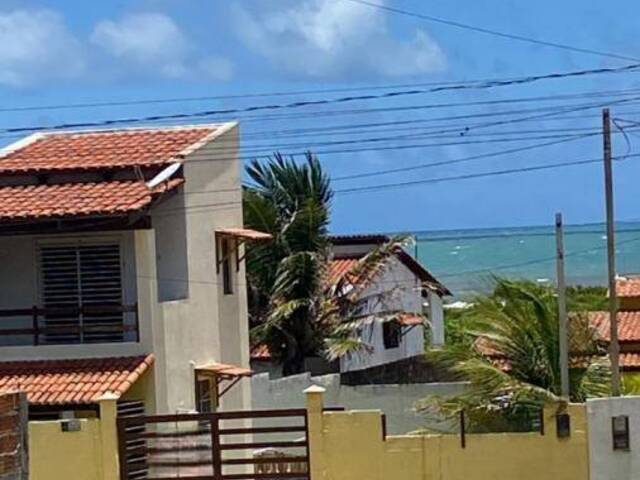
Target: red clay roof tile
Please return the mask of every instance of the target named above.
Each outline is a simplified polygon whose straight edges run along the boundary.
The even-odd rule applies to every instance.
[[[184,179],[174,179],[151,190],[141,181],[108,181],[97,183],[70,183],[50,185],[6,186],[0,188],[0,220],[40,219],[50,217],[124,214],[138,210],[150,204],[156,195],[174,189],[183,183]]]
[[[66,170],[89,170],[136,166],[145,167],[161,165],[173,162],[185,151],[216,131],[216,127],[209,125],[202,127],[189,127],[154,129],[129,129],[66,133],[48,133],[23,140],[21,144],[7,147],[4,154],[0,153],[0,173],[33,172],[48,172]]]
[[[618,324],[618,334],[620,342],[640,342],[640,311],[619,311],[617,316]],[[597,333],[603,340],[610,341],[610,325],[608,312],[589,312],[589,318],[590,324],[596,329]]]
[[[122,396],[134,381],[152,365],[154,358],[151,354],[146,356],[99,358],[64,360],[45,360],[0,362],[0,390],[20,390],[26,392],[30,403],[42,405],[69,404],[84,404],[95,403],[99,397],[109,392]]]
[[[640,276],[632,276],[628,277],[623,277],[616,279],[616,292],[617,296],[622,297],[640,297]]]

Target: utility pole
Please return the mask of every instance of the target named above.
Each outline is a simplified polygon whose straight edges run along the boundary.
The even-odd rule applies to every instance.
[[[619,344],[618,337],[617,306],[616,278],[615,255],[615,239],[613,185],[612,159],[610,113],[608,109],[604,108],[602,113],[603,129],[604,164],[606,210],[608,277],[609,303],[610,333],[610,345],[609,349],[612,372],[612,396],[620,396]]]
[[[566,294],[565,277],[564,254],[563,222],[561,213],[556,213],[555,221],[556,229],[556,256],[557,278],[558,312],[558,317],[559,327],[558,331],[559,339],[559,362],[561,386],[561,395],[568,399],[570,395],[569,376],[569,357],[568,344],[567,321]]]

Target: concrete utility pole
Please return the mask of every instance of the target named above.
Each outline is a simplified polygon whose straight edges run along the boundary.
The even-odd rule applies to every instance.
[[[570,397],[569,374],[569,358],[568,343],[567,320],[566,295],[565,277],[564,254],[563,222],[561,213],[556,213],[555,221],[556,223],[556,251],[557,281],[558,308],[559,336],[559,362],[561,386],[561,395],[566,398]]]
[[[609,350],[612,373],[612,396],[620,396],[619,344],[618,337],[617,306],[616,279],[615,252],[615,237],[612,160],[610,114],[609,109],[603,109],[602,115],[603,127],[604,165],[607,233],[608,280],[609,298],[610,340],[610,346]]]

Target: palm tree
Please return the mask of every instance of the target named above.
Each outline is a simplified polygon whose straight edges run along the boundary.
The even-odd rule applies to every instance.
[[[459,378],[470,382],[469,387],[464,393],[451,398],[429,397],[420,403],[419,408],[428,413],[451,418],[463,408],[470,422],[470,427],[478,430],[495,428],[497,424],[502,424],[499,428],[512,426],[521,413],[539,409],[541,405],[551,402],[582,401],[589,397],[606,396],[609,392],[609,366],[602,360],[604,351],[585,315],[577,314],[572,316],[569,327],[569,345],[571,357],[570,382],[570,399],[561,399],[560,384],[557,302],[553,289],[530,282],[514,281],[497,278],[494,292],[490,297],[477,297],[466,321],[468,340],[428,354],[433,360],[446,367]]]
[[[322,348],[322,337],[318,323],[313,321],[316,316],[312,299],[317,297],[322,287],[322,269],[328,255],[328,232],[329,214],[332,196],[329,179],[317,158],[308,152],[304,164],[276,153],[271,161],[266,163],[252,162],[246,169],[252,184],[244,190],[245,225],[272,234],[274,240],[265,244],[252,246],[248,252],[247,262],[252,330],[254,338],[268,346],[272,355],[283,364],[283,374],[288,375],[304,371],[304,357],[317,354]]]

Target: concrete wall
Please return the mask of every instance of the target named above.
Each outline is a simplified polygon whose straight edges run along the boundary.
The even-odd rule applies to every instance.
[[[388,432],[394,434],[406,433],[426,427],[437,428],[445,426],[435,423],[428,423],[423,416],[414,410],[415,403],[428,395],[436,394],[445,396],[461,393],[464,389],[464,383],[439,383],[396,385],[376,385],[350,386],[340,385],[340,374],[335,374],[313,377],[308,374],[302,374],[274,380],[270,380],[268,374],[258,374],[251,379],[251,387],[254,409],[303,408],[305,404],[303,390],[312,385],[319,385],[326,389],[325,404],[331,406],[342,406],[349,409],[379,409],[386,413]]]
[[[628,480],[640,478],[640,417],[638,413],[640,409],[640,397],[622,397],[618,398],[595,399],[587,402],[587,412],[589,427],[589,453],[591,476],[591,480]],[[630,451],[613,450],[612,427],[612,417],[626,414],[629,418],[630,440]]]
[[[572,422],[571,438],[559,440],[555,433],[554,415],[550,412],[545,413],[546,436],[535,433],[488,434],[466,435],[466,448],[462,448],[459,435],[395,436],[383,437],[379,411],[322,412],[323,396],[321,389],[314,388],[307,392],[307,406],[309,414],[309,431],[311,454],[311,472],[313,480],[351,480],[355,479],[380,480],[492,480],[496,479],[515,480],[585,480],[589,479],[586,424],[583,405],[570,407]]]

